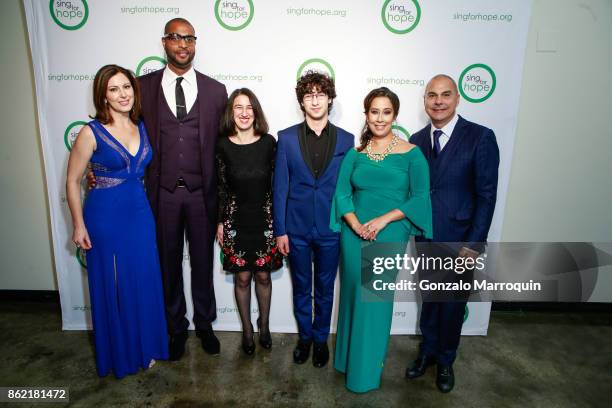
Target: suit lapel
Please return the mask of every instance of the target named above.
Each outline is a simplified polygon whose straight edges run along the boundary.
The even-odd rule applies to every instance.
[[[324,176],[330,166],[334,156],[338,153],[340,149],[339,146],[337,133],[337,129],[330,121],[329,126],[329,133],[328,131],[329,142],[328,149],[326,149],[325,166],[322,171],[320,177],[321,178]]]
[[[462,137],[466,130],[467,122],[460,116],[449,140],[441,152],[437,160],[433,161],[438,163],[436,173],[432,184],[436,184],[452,160],[456,153],[458,147],[462,142],[464,138]]]
[[[155,152],[160,152],[160,148],[161,144],[160,139],[160,131],[161,123],[160,107],[162,103],[166,103],[162,88],[163,69],[159,70],[159,75],[156,76],[152,82],[152,96],[153,96],[150,100],[152,105],[151,108],[151,112],[155,112],[153,116],[154,120],[151,121],[152,129],[150,129],[150,134],[154,139]]]
[[[420,141],[422,150],[431,167],[433,166],[435,162],[433,156],[433,151],[431,143],[431,123],[423,129],[424,134],[422,140]]]
[[[309,153],[306,141],[306,123],[304,122],[298,126],[297,131],[300,151],[303,161],[306,166],[309,170],[311,175],[314,177],[314,169],[310,160],[309,159]]]
[[[209,124],[210,118],[207,112],[214,112],[214,106],[211,105],[211,100],[205,97],[206,92],[205,88],[204,79],[200,75],[196,70],[196,74],[198,93],[197,97],[199,109],[199,134],[201,147],[201,151],[205,151],[208,141],[205,136]]]

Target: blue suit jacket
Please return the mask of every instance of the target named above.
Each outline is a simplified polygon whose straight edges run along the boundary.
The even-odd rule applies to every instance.
[[[410,142],[419,146],[428,160],[430,171],[431,194],[433,222],[433,241],[442,242],[460,242],[480,252],[484,248],[495,207],[498,181],[499,152],[494,132],[486,127],[470,122],[460,116],[448,142],[442,150],[437,160],[433,158],[430,133],[431,124],[416,133],[410,138]]]
[[[336,131],[336,143],[333,155],[327,167],[317,180],[305,162],[299,141],[298,130],[302,123],[290,127],[279,132],[273,184],[273,206],[274,232],[275,236],[281,236],[286,234],[307,235],[315,225],[320,235],[327,236],[339,234],[329,229],[329,223],[332,200],[335,192],[337,177],[340,165],[347,151],[354,147],[354,136],[339,127],[335,127]]]

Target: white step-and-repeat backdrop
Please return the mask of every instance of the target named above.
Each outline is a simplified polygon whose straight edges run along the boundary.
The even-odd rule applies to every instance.
[[[461,92],[460,115],[495,130],[501,153],[501,162],[498,201],[489,240],[500,240],[515,135],[524,58],[532,0],[333,0],[298,0],[282,1],[260,0],[24,0],[35,76],[39,120],[50,207],[55,261],[61,300],[64,329],[83,329],[91,327],[85,258],[71,243],[71,224],[64,188],[68,154],[75,136],[94,111],[92,101],[92,79],[102,65],[113,63],[128,67],[139,75],[162,68],[165,56],[161,42],[165,22],[175,17],[185,17],[194,25],[198,38],[195,68],[224,83],[229,92],[238,87],[249,87],[258,95],[271,126],[272,133],[303,120],[294,92],[296,79],[307,69],[323,70],[335,78],[338,95],[331,116],[332,122],[358,135],[364,121],[362,102],[368,90],[385,85],[400,95],[401,105],[396,132],[406,138],[427,124],[422,98],[427,80],[436,73],[447,73],[457,80]],[[272,331],[295,332],[296,326],[292,313],[291,284],[287,268],[273,274]],[[214,274],[218,313],[214,328],[220,330],[241,330],[234,299],[232,277],[221,270],[217,255]],[[490,303],[469,303],[463,334],[486,334],[489,319]],[[418,304],[396,302],[392,333],[416,333]],[[187,292],[189,287],[189,264],[187,254],[184,265]]]

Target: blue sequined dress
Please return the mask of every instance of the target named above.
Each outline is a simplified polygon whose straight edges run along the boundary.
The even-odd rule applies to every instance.
[[[151,161],[152,151],[143,123],[139,123],[140,146],[134,157],[98,121],[93,120],[89,125],[95,136],[97,147],[91,159],[92,168],[96,178],[96,186],[89,194],[84,205],[84,220],[93,246],[86,254],[95,345],[97,372],[99,376],[105,376],[112,371],[118,378],[135,373],[141,368],[147,368],[151,359],[168,359],[168,344],[161,277],[156,239],[155,223],[142,181],[145,167]]]

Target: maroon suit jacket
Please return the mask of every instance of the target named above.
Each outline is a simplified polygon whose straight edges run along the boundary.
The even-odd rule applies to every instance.
[[[199,115],[199,131],[201,155],[204,205],[211,223],[216,223],[217,199],[216,171],[215,166],[215,151],[219,130],[219,121],[225,108],[228,98],[225,85],[201,73],[196,71],[198,91]],[[158,217],[159,191],[160,187],[159,181],[161,168],[160,157],[160,126],[159,101],[164,99],[161,83],[163,74],[163,69],[138,77],[141,90],[141,96],[142,112],[145,125],[153,151],[153,156],[145,174],[145,184],[149,201],[156,218]]]

